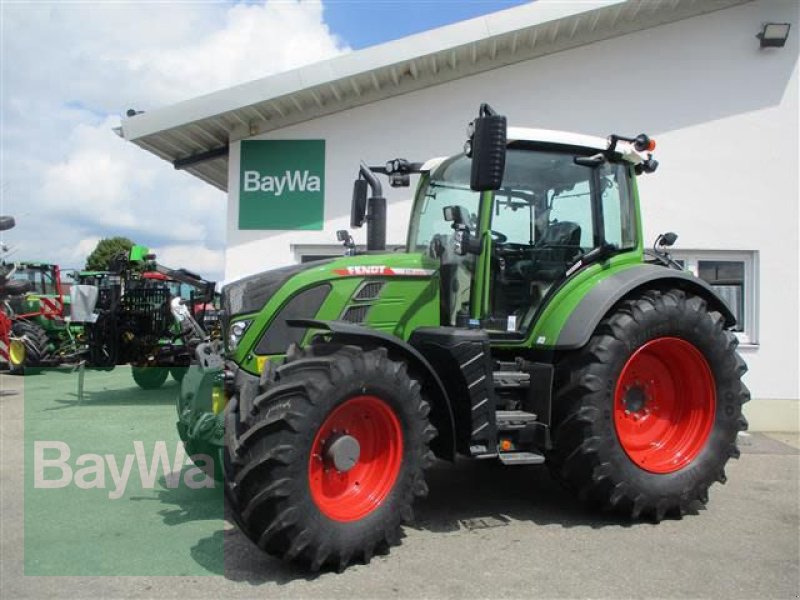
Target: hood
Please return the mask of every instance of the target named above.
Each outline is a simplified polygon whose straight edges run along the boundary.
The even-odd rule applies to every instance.
[[[332,259],[325,259],[298,264],[272,270],[246,277],[224,286],[222,293],[222,308],[228,320],[237,315],[256,312],[261,309],[272,296],[292,277],[300,272],[332,262]]]

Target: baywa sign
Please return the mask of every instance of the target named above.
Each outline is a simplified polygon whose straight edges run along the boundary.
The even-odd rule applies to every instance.
[[[239,229],[296,230],[319,230],[323,228],[324,214],[324,192],[325,140],[246,140],[241,143],[239,210]]]

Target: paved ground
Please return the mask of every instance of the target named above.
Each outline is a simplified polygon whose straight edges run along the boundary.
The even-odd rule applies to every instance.
[[[431,495],[417,507],[417,525],[406,530],[402,545],[367,566],[358,565],[341,574],[326,573],[311,575],[261,554],[211,509],[198,508],[218,501],[210,497],[171,497],[169,511],[161,503],[129,502],[137,510],[120,521],[126,535],[134,535],[151,518],[175,526],[163,528],[166,535],[181,528],[199,537],[180,552],[194,561],[188,577],[23,577],[23,394],[19,393],[20,380],[0,374],[0,381],[2,541],[0,545],[0,598],[179,597],[326,597],[663,597],[796,598],[800,597],[798,478],[800,459],[796,435],[753,435],[743,439],[741,460],[730,463],[728,485],[713,487],[708,511],[659,524],[633,523],[588,513],[552,482],[544,469],[533,467],[502,468],[488,463],[437,466],[429,475]],[[79,407],[69,393],[47,414],[54,424],[79,416],[88,432],[107,427],[109,421],[173,419],[171,400],[175,385],[147,401],[129,402],[119,388],[127,388],[129,379],[110,379]],[[67,524],[53,530],[51,543],[68,549],[78,533]],[[36,378],[28,378],[28,415],[33,415]],[[165,544],[154,538],[149,547],[156,554]],[[224,567],[214,557],[224,553]],[[103,553],[99,541],[95,554]]]

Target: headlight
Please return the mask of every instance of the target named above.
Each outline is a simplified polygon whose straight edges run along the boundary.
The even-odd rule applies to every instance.
[[[235,352],[241,339],[249,326],[252,320],[240,320],[232,324],[229,331],[228,340],[228,347],[231,352]]]

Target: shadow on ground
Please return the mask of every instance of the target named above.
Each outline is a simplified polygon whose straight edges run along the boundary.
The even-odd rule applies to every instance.
[[[60,393],[59,397],[54,399],[55,406],[44,409],[49,411],[78,407],[89,408],[93,407],[144,406],[167,405],[174,404],[181,385],[171,378],[159,388],[150,390],[140,388],[133,380],[128,367],[121,367],[114,373],[115,379],[111,382],[105,382],[100,378],[107,372],[87,370],[82,397],[79,393],[78,373],[68,370],[53,370],[49,372],[60,376],[50,383],[51,389],[55,387]]]
[[[545,467],[505,467],[495,462],[459,461],[456,465],[440,462],[428,472],[427,479],[430,490],[428,497],[415,503],[415,521],[409,528],[438,535],[447,534],[467,534],[473,530],[507,525],[511,522],[525,522],[535,525],[557,524],[566,528],[579,527],[628,527],[636,523],[628,519],[610,514],[590,512],[550,477]],[[262,553],[236,528],[224,531],[225,578],[255,585],[271,582],[285,584],[297,579],[309,580],[332,575],[327,572],[315,574]],[[226,509],[226,519],[233,521]]]

